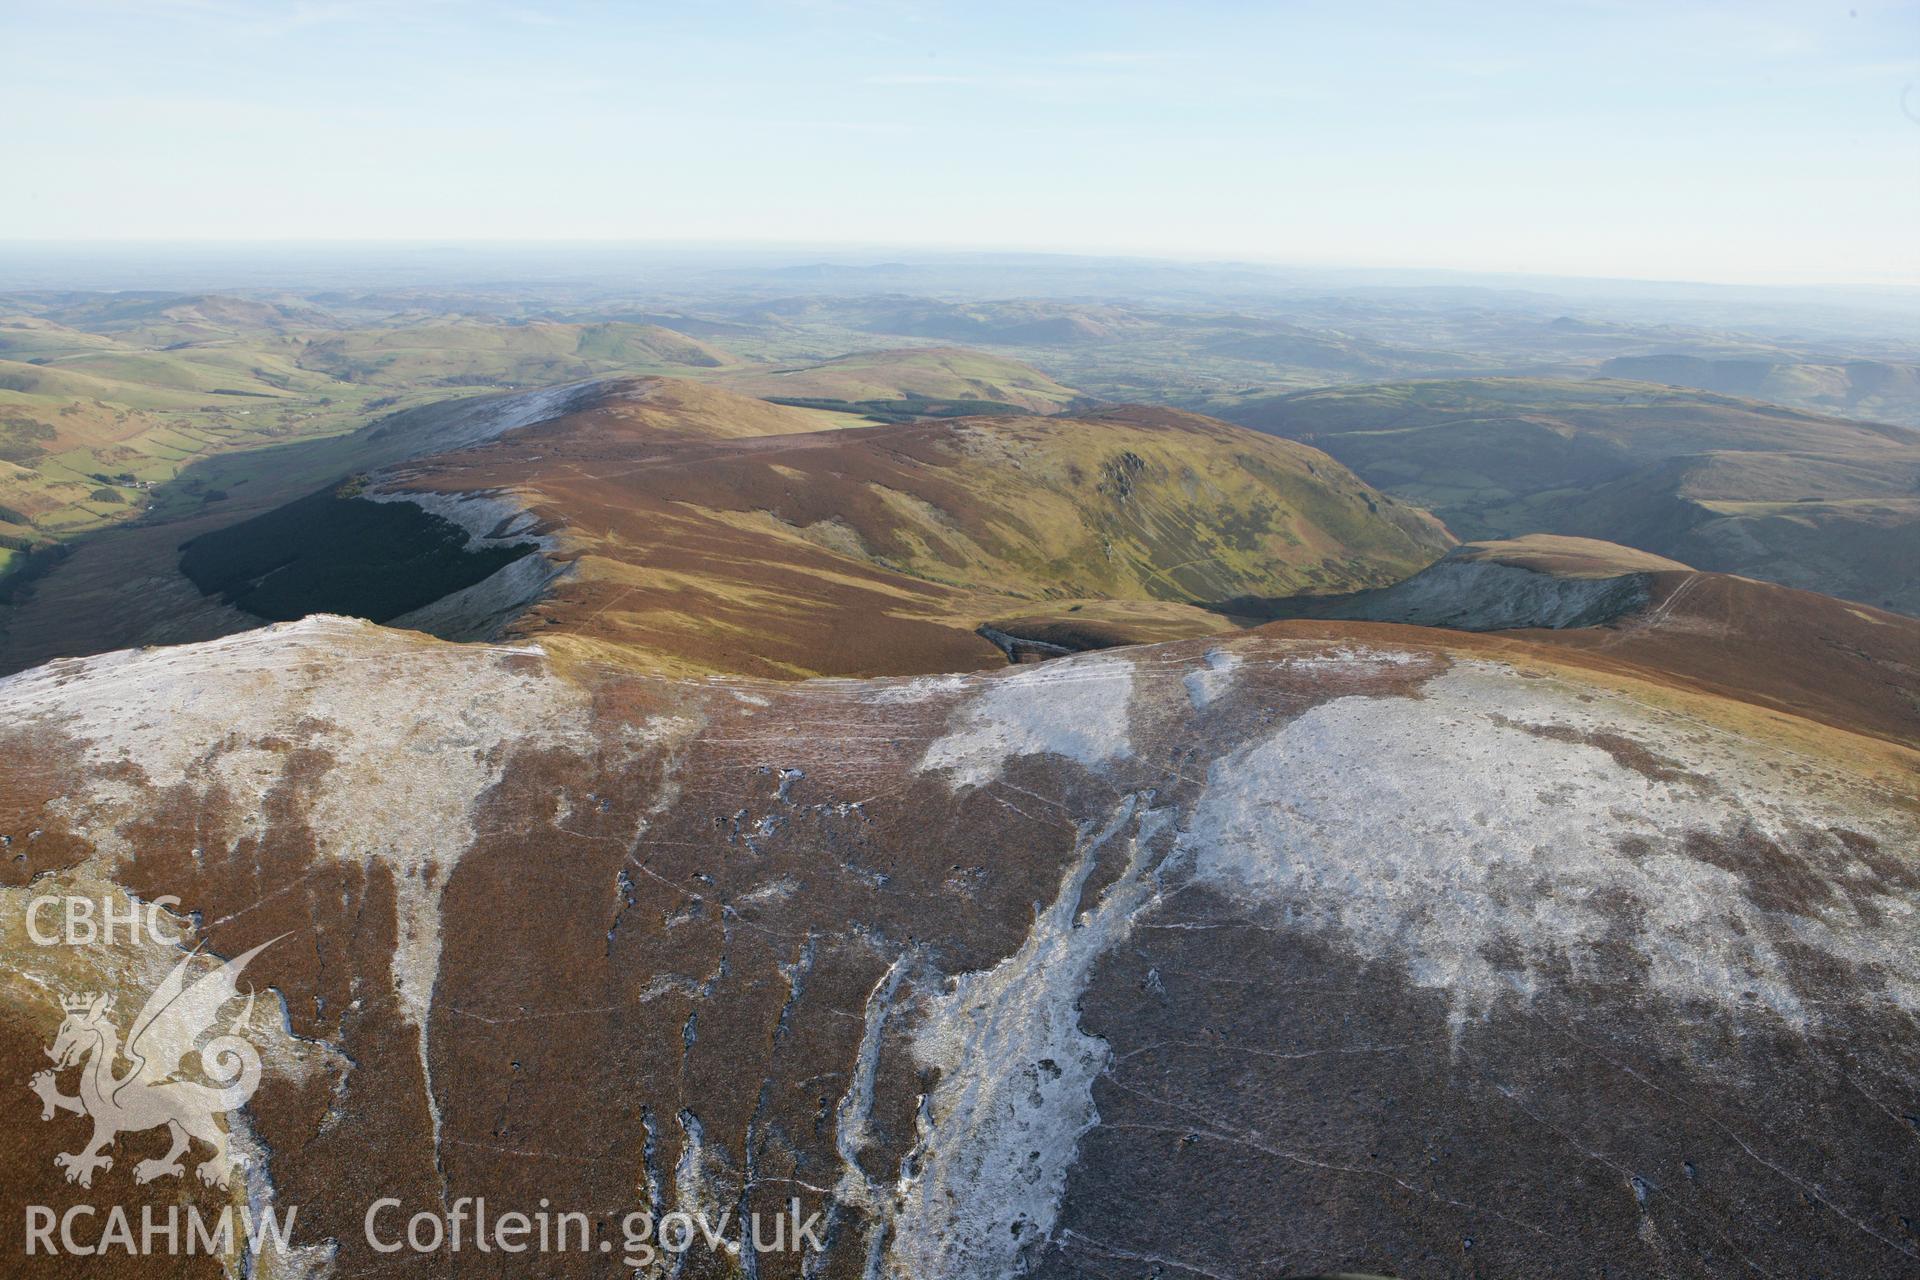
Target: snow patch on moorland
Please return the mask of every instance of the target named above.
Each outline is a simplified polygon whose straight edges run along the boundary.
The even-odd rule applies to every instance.
[[[447,424],[435,426],[427,452],[445,452],[480,444],[514,430],[552,420],[572,411],[580,400],[602,380],[591,380],[476,400],[471,407]]]
[[[540,600],[556,580],[573,572],[572,564],[558,564],[536,553],[518,558],[481,581],[387,621],[389,627],[420,631],[448,640],[490,640],[500,637],[507,625]]]
[[[919,765],[921,771],[946,770],[950,785],[956,790],[983,785],[999,776],[1009,758],[1053,753],[1093,767],[1131,753],[1129,711],[1134,679],[1134,664],[1126,658],[1101,655],[1069,659],[1016,670],[979,683],[979,693],[960,707],[950,732],[930,743]]]
[[[1216,648],[1205,653],[1202,667],[1187,673],[1182,680],[1191,705],[1197,710],[1203,710],[1231,688],[1236,673],[1244,663],[1239,655],[1228,649]]]
[[[1125,939],[1135,918],[1153,898],[1157,881],[1148,867],[1151,843],[1172,821],[1167,810],[1144,809],[1138,796],[1127,796],[1097,830],[1088,823],[1054,901],[1038,915],[1019,951],[989,970],[961,975],[925,1004],[911,1044],[918,1062],[941,1073],[925,1103],[919,1139],[897,1191],[888,1273],[913,1280],[1017,1275],[1021,1253],[1051,1238],[1079,1139],[1099,1121],[1091,1088],[1110,1060],[1109,1045],[1079,1028],[1079,1006],[1099,957]],[[1127,868],[1089,911],[1076,912],[1102,850],[1129,828]]]
[[[1875,879],[1830,828],[1865,830],[1905,853],[1912,833],[1884,807],[1814,778],[1814,762],[1770,758],[1735,736],[1610,695],[1524,678],[1496,663],[1464,663],[1426,683],[1420,700],[1344,697],[1311,709],[1269,737],[1219,760],[1180,841],[1198,876],[1291,923],[1323,926],[1367,958],[1400,962],[1416,984],[1448,993],[1456,1025],[1509,997],[1529,998],[1561,973],[1592,973],[1606,944],[1626,943],[1638,955],[1652,990],[1675,1000],[1746,1011],[1761,1007],[1795,1026],[1818,1016],[1797,986],[1788,953],[1811,947],[1909,1011],[1920,1012],[1920,955],[1911,944],[1915,910],[1910,899],[1888,888],[1864,911],[1847,892],[1793,911],[1755,905],[1746,878],[1686,847],[1689,833],[1771,840],[1808,858],[1816,875],[1871,885]],[[1583,737],[1622,733],[1664,757],[1654,769],[1635,769]],[[1877,833],[1860,815],[1887,814]]]
[[[1410,667],[1424,660],[1420,655],[1404,650],[1382,650],[1363,645],[1341,645],[1336,647],[1289,655],[1281,659],[1281,667],[1296,672],[1336,672],[1343,675]]]
[[[866,703],[878,706],[919,704],[940,696],[962,693],[968,686],[968,677],[958,674],[916,677],[902,680],[874,680],[861,696]]]
[[[185,786],[207,799],[218,788],[232,804],[232,839],[265,837],[268,794],[288,780],[288,744],[325,754],[312,776],[308,821],[321,854],[349,862],[383,861],[395,871],[400,933],[393,974],[400,1007],[420,1031],[423,1071],[427,1017],[441,955],[440,896],[455,864],[475,839],[474,809],[517,750],[593,746],[587,694],[550,674],[533,648],[448,647],[351,619],[319,615],[196,645],[63,661],[0,681],[0,714],[15,722],[42,716],[83,747],[90,767],[73,772],[89,789],[67,802],[67,816],[109,864],[133,852],[122,831],[148,814],[156,791]]]
[[[534,533],[540,522],[519,497],[510,491],[444,492],[413,490],[402,488],[369,489],[361,495],[371,501],[385,503],[406,502],[464,529],[470,536],[474,548],[532,543],[544,551],[554,550],[559,540],[551,533]]]

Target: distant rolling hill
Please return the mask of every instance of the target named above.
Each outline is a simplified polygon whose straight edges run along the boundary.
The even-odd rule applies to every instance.
[[[1233,421],[1323,447],[1375,485],[1425,506],[1464,539],[1501,538],[1536,532],[1572,534],[1622,543],[1710,569],[1760,578],[1912,613],[1920,608],[1920,451],[1920,434],[1901,428],[1839,419],[1708,393],[1619,381],[1562,382],[1503,378],[1387,384],[1251,399],[1221,411]]]
[[[70,355],[117,349],[120,345],[111,338],[68,327],[47,319],[23,315],[0,316],[0,358],[18,362],[41,361]]]
[[[294,356],[301,365],[350,381],[417,385],[423,382],[442,386],[539,385],[614,371],[644,371],[650,369],[716,369],[735,362],[732,356],[695,338],[659,326],[618,323],[578,324],[507,324],[472,321],[346,331],[307,339]]]
[[[366,398],[349,394],[328,400],[328,410],[314,411],[325,377],[299,370],[274,355],[215,347],[173,351],[143,351],[100,340],[55,352],[65,339],[45,328],[25,330],[34,338],[50,338],[45,354],[14,360],[5,341],[18,329],[0,329],[0,504],[31,532],[28,540],[38,547],[99,526],[135,518],[147,509],[153,487],[170,480],[195,458],[310,431],[320,433]]]
[[[730,388],[758,396],[848,403],[896,401],[974,402],[1040,413],[1058,412],[1081,398],[1080,393],[1034,368],[1005,357],[951,347],[928,347],[856,353],[813,364],[746,372],[726,380]]]
[[[720,309],[703,320],[662,316],[662,322],[772,357],[820,345],[844,349],[860,339],[929,340],[987,349],[1037,365],[1062,382],[1109,401],[1172,403],[1205,411],[1206,400],[1250,386],[1292,385],[1302,387],[1394,377],[1455,375],[1507,367],[1511,362],[1485,352],[1486,340],[1469,349],[1452,349],[1452,338],[1463,336],[1447,326],[1419,322],[1390,334],[1367,333],[1371,311],[1317,308],[1300,322],[1244,310],[1023,298],[958,300],[882,295],[774,299]],[[1529,350],[1523,362],[1540,363]]]
[[[1104,342],[1148,326],[1131,309],[1036,300],[959,303],[924,298],[871,300],[860,323],[870,332],[971,343],[1046,346]],[[843,308],[858,305],[842,302]]]
[[[112,337],[127,344],[159,346],[180,342],[206,341],[260,333],[289,333],[334,326],[336,322],[325,309],[300,298],[246,298],[220,294],[187,294],[151,291],[121,291],[13,295],[13,300],[30,304],[41,318],[74,329]]]
[[[965,418],[821,432],[809,413],[668,380],[615,380],[579,389],[502,432],[468,432],[415,411],[384,429],[428,432],[414,442],[466,443],[190,542],[182,565],[202,588],[269,618],[344,611],[451,635],[535,635],[565,651],[671,670],[789,676],[963,670],[999,661],[976,627],[1039,602],[1120,599],[1160,602],[1173,635],[1207,633],[1221,624],[1194,606],[1232,597],[1346,590],[1398,580],[1443,553],[1450,539],[1432,518],[1373,490],[1317,451],[1174,410],[1120,409],[1080,418]],[[374,500],[404,500],[467,530],[451,549],[507,561],[449,559],[444,526],[401,528]],[[714,421],[731,410],[760,433],[731,439]],[[395,586],[410,574],[440,591]],[[369,438],[369,457],[394,447]]]
[[[44,312],[0,317],[0,525],[0,594],[30,548],[43,553],[87,532],[148,517],[175,518],[233,494],[227,483],[176,484],[181,473],[212,457],[342,434],[387,410],[432,404],[454,387],[513,387],[573,382],[612,372],[718,372],[739,363],[729,354],[671,329],[622,323],[509,323],[464,319],[347,329],[319,327],[328,315],[310,306],[214,296],[120,294],[29,298]],[[68,326],[55,316],[92,326],[97,333]],[[824,423],[815,415],[801,418],[816,429]]]
[[[1683,386],[1776,402],[1794,407],[1910,426],[1920,426],[1920,365],[1873,360],[1822,361],[1754,358],[1716,358],[1674,354],[1619,357],[1602,363],[1599,373],[1604,377]]]
[[[229,484],[179,481],[183,472],[216,457],[349,432],[382,411],[432,403],[454,388],[544,386],[615,372],[705,372],[735,366],[732,355],[669,329],[643,324],[516,324],[478,319],[406,320],[353,329],[307,300],[135,294],[14,294],[0,303],[32,310],[0,318],[0,596],[20,589],[12,576],[34,556],[60,552],[77,536],[150,518],[180,518],[233,496]]]

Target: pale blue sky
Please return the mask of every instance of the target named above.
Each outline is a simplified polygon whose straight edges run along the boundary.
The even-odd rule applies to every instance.
[[[1027,4],[828,0],[702,5],[95,2],[0,2],[0,238],[745,240],[1125,251],[1347,265],[1420,266],[1719,280],[1920,282],[1920,3],[1897,3],[1352,3]]]

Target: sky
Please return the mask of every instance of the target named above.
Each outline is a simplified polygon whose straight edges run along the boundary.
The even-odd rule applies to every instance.
[[[1734,282],[1920,284],[1920,0],[1819,2],[1323,3],[836,0],[650,4],[173,0],[0,0],[0,114],[11,126],[0,170],[0,240],[598,240],[1016,248],[1346,266],[1415,267]]]

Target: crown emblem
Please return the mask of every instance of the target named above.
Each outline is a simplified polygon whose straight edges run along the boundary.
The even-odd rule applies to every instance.
[[[78,994],[63,996],[61,1000],[62,1009],[69,1013],[87,1012],[100,998],[96,993],[83,992]],[[103,1009],[112,1002],[110,996],[103,1004]]]

